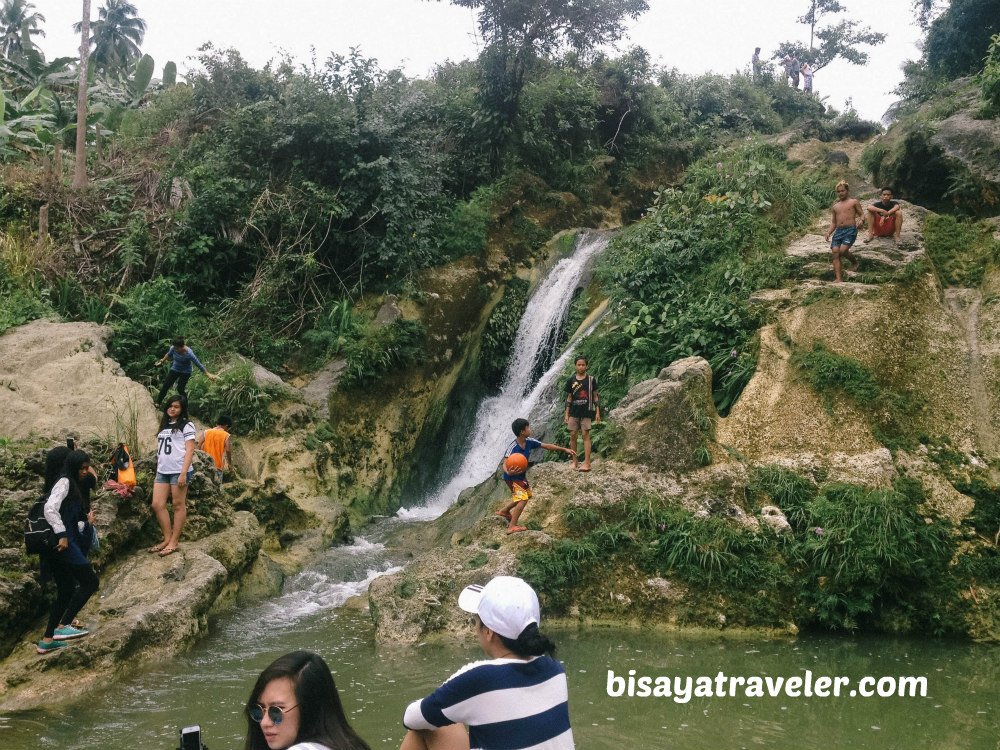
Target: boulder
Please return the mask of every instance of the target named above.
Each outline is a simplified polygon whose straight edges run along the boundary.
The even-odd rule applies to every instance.
[[[4,665],[5,681],[0,684],[0,710],[17,710],[52,704],[83,695],[112,678],[122,678],[146,662],[168,658],[184,649],[208,627],[208,615],[225,587],[241,578],[256,562],[263,534],[254,515],[240,511],[232,527],[195,542],[183,542],[177,553],[164,558],[140,553],[132,555],[101,583],[99,595],[95,595],[80,614],[91,634],[41,661],[34,650],[35,633],[15,647],[15,652]]]
[[[10,438],[41,437],[62,440],[69,434],[83,440],[97,436],[110,445],[126,438],[126,426],[134,424],[140,445],[129,445],[133,451],[152,448],[158,422],[157,412],[149,394],[143,386],[126,377],[119,364],[107,356],[107,342],[113,333],[111,328],[91,323],[61,323],[49,320],[38,320],[10,329],[0,335],[0,361],[4,370],[0,390],[0,411],[3,415],[3,434]]]
[[[692,469],[701,464],[695,453],[711,436],[716,415],[711,390],[712,376],[710,364],[702,357],[690,357],[676,362],[662,370],[656,378],[635,385],[609,415],[609,421],[623,432],[619,454],[626,460],[662,470],[681,471]]]

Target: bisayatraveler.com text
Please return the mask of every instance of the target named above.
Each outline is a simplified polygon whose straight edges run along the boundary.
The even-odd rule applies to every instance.
[[[787,697],[791,698],[812,697],[826,698],[833,697],[927,697],[927,677],[864,676],[853,685],[850,677],[817,675],[807,669],[803,675],[785,676],[730,676],[721,671],[715,676],[636,676],[636,670],[632,669],[625,675],[616,675],[612,669],[607,672],[607,695],[611,697],[670,698],[678,703],[686,703],[695,698],[729,697],[742,698]]]

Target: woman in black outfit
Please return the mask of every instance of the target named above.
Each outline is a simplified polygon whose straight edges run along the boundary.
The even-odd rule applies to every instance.
[[[55,532],[58,540],[57,548],[39,555],[44,577],[48,573],[56,583],[57,593],[43,638],[37,645],[37,653],[44,654],[61,649],[67,640],[87,635],[87,631],[75,620],[76,616],[99,586],[99,579],[85,556],[91,547],[93,514],[89,507],[89,492],[96,484],[96,475],[90,465],[89,457],[85,451],[56,448],[47,455],[46,464],[45,491],[49,494],[45,506],[45,517]],[[60,472],[60,457],[64,461]]]

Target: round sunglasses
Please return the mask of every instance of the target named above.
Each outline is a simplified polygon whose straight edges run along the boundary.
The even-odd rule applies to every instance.
[[[297,704],[283,709],[281,707],[273,705],[267,708],[266,712],[273,724],[280,725],[283,720],[283,712],[297,708]],[[265,710],[263,706],[259,704],[251,704],[248,708],[248,714],[251,719],[258,723],[262,722],[265,714]]]

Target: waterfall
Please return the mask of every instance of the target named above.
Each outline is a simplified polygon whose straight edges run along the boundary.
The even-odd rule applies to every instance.
[[[561,371],[570,352],[570,347],[554,361],[562,329],[573,294],[590,260],[607,246],[610,235],[589,232],[579,235],[573,255],[559,261],[539,284],[531,296],[517,332],[505,379],[498,395],[485,399],[478,408],[474,424],[465,442],[465,450],[452,476],[428,494],[425,503],[398,511],[399,517],[415,520],[430,520],[439,516],[452,505],[462,490],[480,483],[494,472],[512,435],[510,425],[518,416],[528,418],[545,389]],[[534,376],[537,372],[545,372],[539,379]]]

